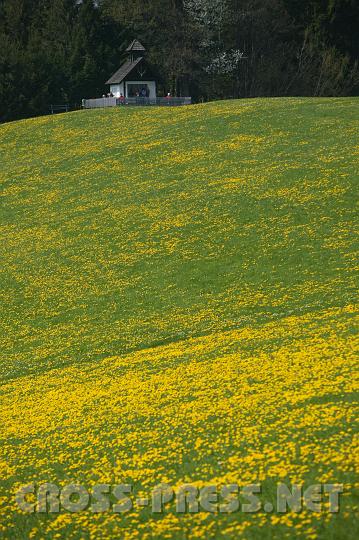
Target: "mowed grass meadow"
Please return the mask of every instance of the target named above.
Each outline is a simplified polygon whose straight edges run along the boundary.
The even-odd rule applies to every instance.
[[[272,539],[291,538],[338,540],[358,538],[358,440],[355,404],[358,385],[356,325],[357,210],[359,98],[279,98],[228,101],[176,108],[120,108],[74,112],[0,125],[1,229],[1,308],[0,537],[7,539]],[[323,511],[231,513],[178,513],[172,502],[159,515],[135,506],[128,513],[24,513],[17,507],[14,495],[20,485],[45,483],[65,484],[133,484],[134,499],[149,496],[153,487],[164,481],[174,487],[188,482],[195,486],[262,483],[261,500],[274,502],[277,482],[291,484],[344,483],[339,514],[330,514],[324,497]]]

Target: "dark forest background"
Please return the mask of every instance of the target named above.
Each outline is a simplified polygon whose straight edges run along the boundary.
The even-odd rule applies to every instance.
[[[170,91],[174,95],[191,95],[194,101],[239,97],[301,95],[312,96],[355,95],[359,94],[359,71],[357,61],[359,54],[359,2],[355,0],[102,0],[95,2],[88,0],[0,0],[0,121],[48,113],[50,104],[70,103],[73,107],[81,103],[82,98],[97,97],[109,90],[103,84],[122,62],[125,48],[133,38],[138,38],[148,50],[148,60],[156,69],[160,93]]]

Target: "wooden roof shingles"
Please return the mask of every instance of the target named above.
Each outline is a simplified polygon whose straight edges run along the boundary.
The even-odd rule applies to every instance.
[[[105,84],[117,84],[121,83],[126,76],[138,65],[143,58],[144,57],[139,57],[134,60],[128,60],[109,78]]]
[[[144,51],[146,50],[144,46],[136,39],[134,40],[133,40],[126,50],[126,52],[137,51]]]

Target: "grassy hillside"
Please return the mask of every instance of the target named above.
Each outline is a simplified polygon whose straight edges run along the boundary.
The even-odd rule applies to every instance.
[[[294,538],[327,539],[356,538],[354,478],[357,443],[354,432],[355,360],[355,204],[357,186],[359,99],[307,99],[242,100],[179,108],[93,110],[28,120],[0,126],[2,199],[1,214],[2,302],[0,459],[3,482],[0,534],[7,538],[234,538]],[[136,507],[129,513],[21,514],[14,501],[14,491],[21,484],[49,482],[63,484],[131,483],[136,497],[148,495],[159,481],[175,486],[188,482],[198,485],[262,482],[264,501],[274,501],[277,481],[289,483],[345,483],[340,514],[304,512],[298,513],[177,513],[171,503],[161,515]]]

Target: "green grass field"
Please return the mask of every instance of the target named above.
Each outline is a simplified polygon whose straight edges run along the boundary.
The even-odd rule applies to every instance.
[[[218,539],[251,539],[293,538],[341,540],[358,538],[358,439],[355,426],[355,399],[358,388],[356,357],[357,224],[356,213],[359,146],[359,98],[281,98],[226,101],[179,108],[121,108],[68,113],[0,125],[1,181],[1,310],[0,537],[11,539]],[[328,513],[326,496],[322,511],[231,513],[178,513],[172,501],[158,515],[135,504],[130,512],[23,513],[13,497],[20,485],[48,482],[58,484],[81,483],[89,489],[96,484],[132,484],[134,499],[148,496],[161,481],[175,487],[188,482],[196,486],[262,483],[261,500],[274,502],[277,482],[292,484],[343,483],[340,513]]]

